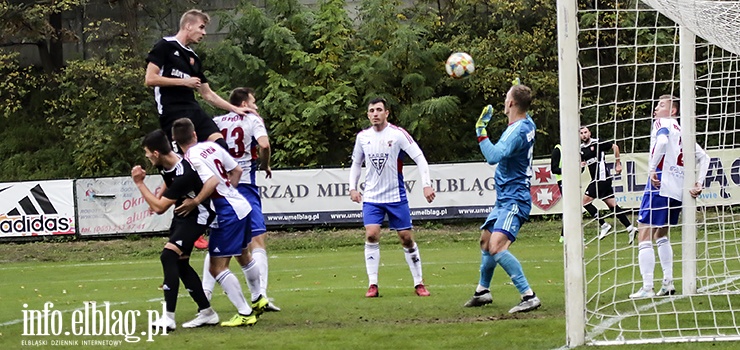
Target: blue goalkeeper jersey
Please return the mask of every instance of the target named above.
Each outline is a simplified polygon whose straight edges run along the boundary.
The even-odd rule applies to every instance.
[[[487,138],[478,143],[488,163],[492,165],[498,164],[494,177],[497,200],[501,202],[514,200],[531,208],[530,181],[532,170],[533,151],[536,125],[528,113],[526,118],[510,124],[501,136],[498,142],[494,144]],[[528,217],[530,210],[526,210],[523,216]]]

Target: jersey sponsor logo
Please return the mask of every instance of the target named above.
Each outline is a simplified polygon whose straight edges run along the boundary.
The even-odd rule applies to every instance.
[[[179,70],[173,68],[171,72],[171,76],[179,78],[184,79],[190,78],[190,75]]]
[[[556,204],[561,198],[561,194],[557,185],[557,183],[548,166],[536,166],[533,181],[530,188],[530,192],[532,199],[532,203],[543,210],[548,210]]]
[[[381,174],[383,169],[387,162],[389,155],[388,153],[380,153],[378,154],[370,154],[369,153],[368,158],[373,167],[379,175]]]

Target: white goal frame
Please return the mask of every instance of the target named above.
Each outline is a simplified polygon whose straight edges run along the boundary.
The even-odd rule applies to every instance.
[[[726,337],[693,335],[674,337],[590,341],[587,326],[586,268],[584,260],[584,229],[582,201],[583,189],[581,181],[579,134],[581,107],[579,84],[579,55],[578,0],[557,0],[560,114],[560,130],[562,151],[563,191],[563,227],[565,232],[579,233],[565,236],[564,248],[566,347],[574,347],[586,344],[601,345],[679,342],[699,342],[723,340],[740,340],[740,336],[730,334]],[[679,34],[680,96],[682,135],[683,145],[696,145],[696,61],[696,36],[689,28],[681,26]],[[681,257],[675,257],[675,263],[681,263],[681,294],[688,297],[702,292],[697,290],[697,202],[687,193],[696,180],[694,172],[688,170],[685,174],[681,232]],[[684,157],[685,169],[695,169],[695,157]],[[694,154],[685,149],[684,154]]]

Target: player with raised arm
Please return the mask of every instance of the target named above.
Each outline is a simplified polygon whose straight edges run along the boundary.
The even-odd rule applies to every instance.
[[[210,273],[221,286],[239,312],[231,319],[220,324],[229,327],[255,324],[257,320],[257,316],[245,299],[238,279],[229,270],[230,257],[235,257],[243,267],[247,264],[245,254],[247,245],[251,239],[248,217],[251,207],[245,198],[236,190],[242,171],[237,162],[221,147],[210,141],[198,142],[192,122],[186,118],[180,118],[173,123],[172,136],[184,152],[185,158],[189,160],[198,173],[204,184],[203,190],[193,199],[184,201],[174,212],[178,215],[187,215],[191,208],[201,203],[209,197],[217,215],[217,220],[211,228],[211,237],[208,248],[210,257]],[[247,278],[253,288],[259,290],[259,275],[255,268]]]
[[[154,326],[172,330],[176,328],[175,315],[180,279],[198,306],[198,314],[196,318],[183,324],[183,328],[191,328],[209,324],[216,324],[220,321],[217,314],[212,308],[202,288],[200,278],[189,263],[194,243],[202,234],[216,215],[210,208],[210,204],[207,199],[186,216],[173,216],[169,230],[170,236],[160,256],[164,277],[163,291],[167,313],[155,322]],[[132,168],[131,176],[151,210],[158,214],[163,214],[173,205],[178,206],[187,198],[192,198],[202,191],[203,183],[190,163],[171,150],[170,143],[163,130],[156,130],[146,135],[142,143],[146,157],[160,172],[164,181],[163,190],[153,195],[144,182],[146,171],[139,165]]]
[[[588,127],[582,126],[579,131],[581,142],[581,171],[588,167],[589,174],[592,180],[584,193],[583,202],[583,206],[591,216],[597,219],[600,225],[600,232],[598,238],[600,240],[608,236],[611,230],[612,226],[608,223],[599,215],[598,210],[593,204],[594,199],[598,198],[602,200],[611,211],[615,212],[617,217],[627,230],[628,236],[628,244],[632,244],[637,228],[633,226],[622,208],[617,205],[612,184],[613,176],[610,170],[606,165],[606,151],[612,149],[615,155],[615,165],[614,169],[616,174],[621,174],[622,168],[620,157],[620,151],[618,145],[611,141],[601,141],[597,138],[592,138],[591,133]]]
[[[638,237],[638,262],[644,285],[629,297],[634,299],[676,294],[673,282],[673,254],[668,235],[670,226],[676,225],[682,208],[684,165],[681,138],[681,128],[676,118],[679,111],[679,99],[670,95],[661,95],[654,111],[654,120],[651,130],[650,152],[648,170],[649,176],[640,207],[638,219],[639,232]],[[709,166],[709,155],[696,143],[694,153],[698,167],[697,177],[693,188],[689,190],[691,196],[695,198],[701,194],[704,182]],[[661,288],[656,295],[653,289],[654,282],[655,256],[652,240],[656,243],[661,266],[663,271],[663,279]]]
[[[229,153],[236,159],[243,171],[237,190],[249,201],[252,208],[249,217],[251,228],[251,241],[248,246],[248,251],[251,255],[250,264],[245,268],[250,268],[255,265],[259,272],[261,290],[251,290],[253,300],[259,300],[260,295],[268,298],[266,292],[268,280],[268,259],[266,251],[266,227],[262,211],[262,205],[259,190],[256,184],[256,173],[259,168],[265,171],[265,178],[271,178],[272,174],[270,164],[271,149],[267,131],[262,118],[258,115],[250,113],[242,116],[232,112],[212,119],[220,129],[229,147]],[[230,103],[240,107],[247,107],[257,110],[255,94],[253,89],[245,87],[233,89],[230,95]],[[204,278],[204,287],[208,296],[212,293],[215,282],[208,278]],[[280,308],[270,302],[264,307],[264,311],[280,311]],[[205,259],[204,272],[208,269],[208,260]],[[251,305],[256,309],[260,305]],[[257,154],[259,148],[259,164]]]
[[[476,132],[480,148],[488,164],[497,165],[494,177],[497,197],[493,209],[481,227],[480,247],[482,252],[479,283],[472,298],[463,305],[467,307],[477,307],[492,303],[490,285],[496,265],[500,265],[510,277],[520,295],[521,301],[508,311],[511,313],[531,311],[541,306],[541,302],[531,288],[524,274],[522,265],[509,250],[510,245],[515,241],[524,222],[528,220],[532,202],[530,191],[530,180],[532,173],[533,149],[535,140],[536,126],[527,112],[532,100],[531,88],[523,85],[516,79],[513,86],[507,92],[504,104],[504,113],[508,119],[508,126],[495,145],[488,139],[486,128],[493,114],[493,108],[490,104],[484,108],[476,124]]]
[[[350,200],[362,204],[364,225],[366,230],[365,255],[366,270],[368,275],[369,287],[365,297],[378,297],[378,275],[380,255],[379,242],[382,222],[387,214],[390,229],[396,231],[401,241],[407,263],[412,274],[415,292],[419,296],[426,296],[430,295],[423,283],[421,257],[412,233],[412,222],[403,179],[403,156],[408,155],[417,164],[421,177],[424,197],[430,203],[434,200],[435,194],[432,188],[428,164],[420,148],[409,134],[404,129],[387,122],[390,112],[384,98],[375,98],[368,103],[367,116],[372,126],[361,131],[357,135],[353,151],[349,178]],[[364,195],[357,191],[364,161],[366,168]]]
[[[226,144],[214,122],[199,105],[194,96],[194,90],[198,91],[204,100],[215,107],[242,115],[246,113],[256,113],[251,108],[237,107],[223,99],[210,88],[200,58],[189,45],[200,43],[206,34],[206,25],[210,22],[209,14],[192,8],[181,16],[179,29],[176,35],[162,38],[154,46],[146,58],[147,65],[145,77],[145,86],[154,87],[155,98],[159,115],[160,126],[172,141],[171,129],[174,121],[184,116],[193,122],[199,141],[214,141],[226,149]]]

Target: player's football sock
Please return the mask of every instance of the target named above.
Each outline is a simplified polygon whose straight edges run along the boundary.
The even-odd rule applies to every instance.
[[[259,267],[253,258],[246,266],[241,267],[251,294],[251,300],[257,300],[261,294],[260,293],[261,289],[260,284]]]
[[[663,272],[663,279],[664,283],[673,283],[673,253],[671,245],[667,236],[656,239],[658,255]]]
[[[164,248],[161,253],[160,258],[164,275],[164,282],[162,288],[164,293],[164,297],[166,305],[166,310],[169,312],[175,312],[176,308],[178,291],[179,289],[179,270],[178,265],[179,255],[172,250]]]
[[[598,209],[592,204],[594,203],[590,203],[583,206],[590,215],[598,220],[599,224],[602,225],[605,223],[605,220],[598,215]]]
[[[216,282],[215,278],[211,275],[210,270],[210,255],[207,253],[205,257],[202,276],[203,276],[202,283],[202,287],[207,298],[210,302],[213,292]]]
[[[526,278],[524,275],[522,267],[520,263],[508,250],[504,250],[504,251],[494,254],[493,257],[496,261],[506,272],[510,277],[514,285],[522,295],[523,294],[531,289]]]
[[[623,209],[617,205],[611,210],[615,212],[618,219],[625,227],[629,229],[632,225]]]
[[[422,264],[420,254],[416,242],[414,242],[413,247],[409,248],[403,248],[406,261],[408,265],[414,281],[414,286],[416,286],[423,283],[422,270]]]
[[[496,265],[497,265],[496,261],[490,254],[487,250],[481,250],[481,258],[480,273],[479,286],[484,287],[484,289],[489,289]]]
[[[252,311],[243,294],[238,278],[232,274],[230,270],[226,269],[216,276],[216,280],[221,286],[231,302],[236,307],[239,314],[246,315],[250,315]]]
[[[191,297],[196,302],[199,311],[210,308],[210,303],[202,288],[202,283],[197,273],[192,267],[188,258],[178,260],[180,279],[182,280],[183,284],[188,291]]]
[[[378,276],[379,264],[380,256],[379,243],[375,243],[365,242],[365,259],[366,269],[368,277],[369,283],[371,285],[375,284],[376,286],[378,283]]]
[[[267,287],[268,279],[268,260],[266,251],[262,248],[255,248],[252,252],[252,257],[257,263],[259,269],[260,283],[260,292],[263,296],[267,297],[266,291]]]
[[[652,241],[645,241],[639,243],[638,248],[639,250],[638,255],[638,259],[640,270],[643,280],[643,288],[652,290],[653,286],[653,282],[655,263],[655,256],[652,245]]]
[[[229,147],[227,143],[224,138],[219,138],[214,141],[214,142],[221,146],[221,147],[227,151],[229,151]]]

